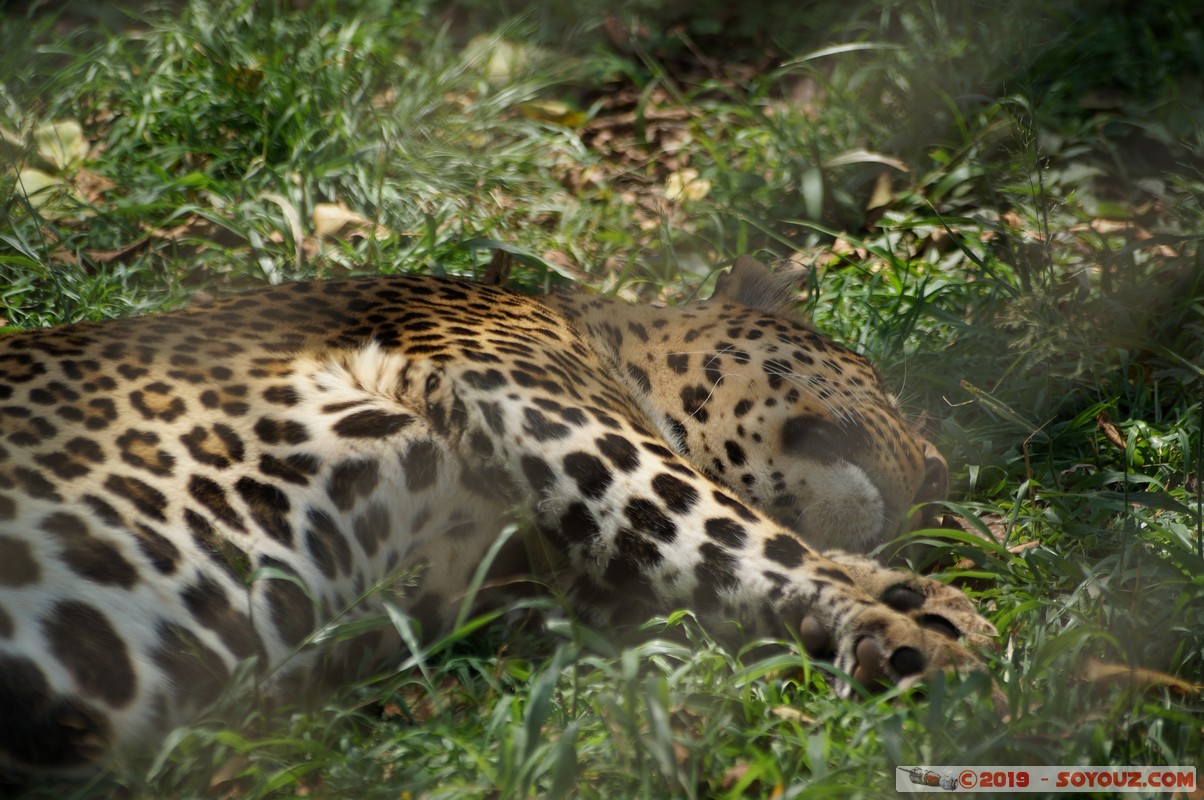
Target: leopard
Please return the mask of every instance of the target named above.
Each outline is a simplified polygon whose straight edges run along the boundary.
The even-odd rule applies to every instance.
[[[314,635],[333,622],[381,613],[375,588],[408,575],[394,597],[424,641],[452,626],[473,600],[480,573],[521,575],[557,594],[583,623],[614,630],[684,608],[721,641],[772,641],[830,663],[834,690],[849,697],[860,687],[916,684],[936,672],[979,670],[996,630],[961,589],[872,559],[874,549],[916,524],[913,510],[944,495],[948,468],[934,446],[909,424],[872,363],[797,318],[794,280],[744,256],[719,277],[711,297],[680,305],[631,304],[606,294],[577,291],[536,296],[467,280],[405,273],[283,283],[158,314],[21,331],[0,338],[0,764],[16,774],[93,775],[194,717],[248,667],[271,692],[299,691],[319,674],[341,681],[402,652],[397,630],[375,630],[347,641]]]

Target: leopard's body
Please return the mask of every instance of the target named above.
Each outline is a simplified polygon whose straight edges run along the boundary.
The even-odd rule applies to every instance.
[[[312,672],[319,656],[332,664],[361,661],[360,649],[320,653],[306,638],[335,615],[372,610],[356,600],[392,575],[417,567],[403,602],[428,636],[452,620],[475,571],[510,519],[525,521],[578,610],[599,625],[687,606],[715,630],[747,636],[795,634],[856,678],[906,680],[924,671],[972,661],[957,634],[982,642],[993,633],[960,591],[853,556],[818,551],[833,546],[861,552],[895,535],[912,503],[932,498],[944,483],[943,464],[923,439],[910,431],[869,363],[788,317],[779,283],[755,262],[742,261],[710,300],[677,309],[636,307],[584,294],[535,299],[493,287],[421,277],[385,277],[291,284],[161,316],[24,332],[0,340],[0,709],[0,764],[29,770],[82,771],[178,722],[221,690],[239,662],[250,657],[277,683]],[[386,640],[356,644],[381,654],[397,644]]]

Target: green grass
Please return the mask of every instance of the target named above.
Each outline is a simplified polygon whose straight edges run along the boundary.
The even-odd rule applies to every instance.
[[[169,14],[128,19],[117,34],[10,6],[0,16],[0,217],[0,324],[17,328],[144,313],[267,282],[362,272],[418,271],[478,277],[499,244],[516,256],[512,283],[536,291],[580,281],[631,298],[679,301],[707,291],[716,267],[743,251],[808,267],[806,309],[818,326],[874,357],[913,414],[927,419],[955,472],[951,514],[1005,532],[1001,545],[947,529],[923,532],[946,578],[964,584],[1000,628],[1002,649],[990,667],[1010,706],[1000,718],[981,678],[935,682],[923,697],[833,699],[821,665],[718,648],[682,614],[650,623],[647,636],[621,645],[546,613],[516,632],[513,620],[467,625],[432,650],[400,655],[400,668],[303,708],[266,711],[249,689],[167,741],[158,757],[76,790],[76,798],[109,796],[116,782],[131,797],[876,797],[893,795],[893,767],[911,764],[1199,764],[1204,750],[1204,559],[1200,551],[1204,440],[1204,113],[1199,12],[1185,0],[1145,3],[1140,12],[1083,14],[1071,2],[1032,1],[1023,13],[980,3],[906,5],[877,0],[797,30],[744,16],[717,26],[721,5],[624,4],[643,18],[645,34],[614,43],[601,34],[601,15],[550,4],[500,13],[485,3],[379,2],[248,3],[196,0]],[[1090,677],[1091,659],[1161,671],[1197,688]],[[347,229],[319,237],[313,216],[335,203],[360,216]],[[62,786],[32,787],[30,797],[65,797]]]

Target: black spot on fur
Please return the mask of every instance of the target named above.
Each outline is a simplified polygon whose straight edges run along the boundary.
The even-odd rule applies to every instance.
[[[173,622],[161,621],[156,628],[158,643],[150,652],[151,658],[165,673],[175,689],[193,700],[193,705],[200,706],[213,700],[226,688],[230,677],[229,670],[220,655],[203,643],[197,635],[185,627]]]
[[[197,622],[215,632],[234,657],[239,660],[262,653],[262,645],[247,616],[242,612],[232,607],[223,588],[209,576],[201,574],[194,585],[186,587],[181,593],[181,600]]]
[[[300,402],[300,398],[297,392],[293,387],[287,385],[271,386],[263,391],[263,397],[268,403],[289,407],[293,406]]]
[[[377,409],[367,409],[349,415],[336,422],[332,429],[337,435],[348,438],[381,438],[393,435],[411,425],[415,419],[411,414],[393,414]]]
[[[705,530],[708,536],[733,549],[738,549],[744,545],[748,537],[747,530],[740,524],[725,518],[713,518],[706,521]]]
[[[771,389],[777,390],[785,379],[793,374],[793,370],[790,364],[784,361],[773,359],[768,359],[763,363],[762,368],[767,377]]]
[[[128,428],[116,441],[123,461],[134,467],[145,470],[156,476],[167,476],[172,474],[175,461],[175,457],[158,446],[160,440],[158,435],[152,431],[142,431]]]
[[[23,539],[18,539],[8,536],[0,535],[0,587],[17,588],[35,583],[40,579],[41,569],[34,557],[29,543]]]
[[[648,572],[661,564],[665,557],[657,545],[636,531],[625,528],[619,531],[616,539],[617,555],[607,563],[603,577],[608,584],[627,594],[645,595],[648,582]]]
[[[108,491],[128,501],[143,515],[158,522],[166,522],[166,517],[164,511],[168,504],[167,498],[155,488],[135,478],[126,476],[110,475],[103,484]]]
[[[601,498],[613,481],[613,475],[600,459],[588,453],[580,452],[574,452],[566,455],[563,462],[566,474],[575,481],[581,492],[592,500]]]
[[[279,571],[280,575],[264,574],[259,581],[268,602],[271,618],[282,642],[289,647],[297,647],[315,628],[314,607],[304,588],[299,584],[300,578],[290,566],[274,558],[262,557],[259,568],[268,568]]]
[[[691,418],[700,423],[706,423],[709,418],[709,412],[704,408],[710,397],[710,390],[706,387],[699,385],[683,387],[680,394],[683,412],[687,418]]]
[[[58,502],[63,502],[62,495],[57,491],[54,484],[47,480],[40,471],[19,467],[14,469],[12,474],[24,492],[33,498]]]
[[[695,567],[695,575],[698,581],[694,596],[695,607],[702,610],[714,609],[719,604],[719,592],[734,588],[738,581],[738,557],[719,545],[708,541],[699,548],[702,559]]]
[[[577,542],[596,539],[600,534],[600,528],[596,519],[585,504],[578,502],[570,505],[560,518],[558,534],[566,540]]]
[[[91,467],[78,461],[64,452],[50,452],[35,456],[34,460],[41,466],[45,467],[56,477],[63,480],[71,480],[85,475],[91,471]]]
[[[524,420],[523,431],[533,437],[536,441],[541,443],[566,438],[572,431],[567,425],[550,420],[541,412],[534,408],[525,408],[524,413]]]
[[[624,437],[616,434],[608,434],[595,440],[600,452],[619,470],[629,474],[639,466],[640,460],[637,448]]]
[[[187,410],[185,403],[181,398],[171,396],[173,390],[171,386],[160,382],[155,382],[130,393],[129,397],[131,406],[147,420],[159,419],[165,422],[171,422],[185,414]]]
[[[242,440],[231,428],[218,422],[209,429],[196,425],[187,433],[180,436],[181,443],[185,445],[193,459],[201,463],[221,469],[225,469],[233,463],[241,462],[244,458],[245,450]]]
[[[401,466],[405,476],[407,488],[413,492],[428,488],[435,483],[438,477],[440,450],[436,443],[428,439],[422,439],[411,442],[401,457]]]
[[[235,485],[235,489],[247,505],[252,518],[269,537],[291,548],[293,544],[293,533],[287,518],[290,505],[287,495],[275,486],[260,482],[248,477],[239,478]]]
[[[231,541],[219,535],[216,530],[205,517],[192,509],[185,509],[184,515],[186,524],[192,534],[193,540],[199,549],[207,554],[217,566],[225,570],[236,584],[244,584],[249,576],[250,570],[250,559],[247,553]]]
[[[278,478],[287,482],[302,486],[308,486],[310,477],[316,472],[311,456],[309,460],[303,458],[295,460],[293,456],[283,459],[278,458],[271,454],[264,454],[260,456],[259,469],[260,473],[267,477]]]
[[[107,502],[94,495],[84,495],[80,498],[89,508],[96,517],[104,524],[113,527],[124,526],[123,518],[117,510]]]
[[[505,386],[507,382],[505,375],[497,369],[490,369],[483,373],[473,370],[468,371],[464,373],[463,377],[466,383],[473,388],[484,391],[490,391],[498,389]]]
[[[666,417],[665,422],[670,431],[671,436],[683,455],[689,455],[687,431],[684,425],[677,419],[670,417]]]
[[[759,518],[742,503],[719,490],[714,490],[712,494],[715,501],[726,508],[732,511],[744,521],[751,523],[755,523],[759,522]]]
[[[794,537],[787,534],[779,534],[765,541],[764,556],[788,568],[793,568],[799,566],[808,554],[806,549],[802,543]]]
[[[164,575],[170,575],[174,573],[180,556],[178,548],[167,538],[143,523],[137,523],[133,530],[139,548],[155,570]]]
[[[502,409],[499,403],[491,401],[478,401],[478,407],[487,425],[493,433],[500,435],[504,434],[505,428]]]
[[[391,521],[384,507],[378,504],[372,504],[354,519],[353,527],[354,533],[365,553],[370,557],[376,554],[379,544],[388,538],[391,532]]]
[[[678,532],[676,524],[666,516],[656,504],[641,498],[632,498],[624,509],[624,514],[632,528],[665,543],[673,542],[677,538]]]
[[[672,475],[665,473],[661,473],[652,480],[652,488],[670,510],[678,514],[687,514],[698,501],[699,495],[696,489],[691,485]]]
[[[117,418],[117,409],[113,399],[105,398],[93,398],[88,401],[85,422],[85,427],[94,431],[107,428],[109,424]]]
[[[359,459],[341,462],[332,469],[327,486],[327,495],[340,511],[346,511],[352,508],[358,501],[371,495],[379,483],[379,465],[375,459]]]
[[[0,726],[0,750],[18,762],[34,768],[65,768],[81,766],[94,760],[106,744],[110,734],[105,718],[89,705],[74,698],[54,696],[42,671],[34,662],[21,656],[0,653],[0,708],[4,709],[4,724]]]
[[[258,438],[265,443],[270,445],[285,444],[300,444],[310,440],[310,435],[304,424],[291,420],[281,420],[268,417],[261,417],[256,423],[253,429]]]
[[[732,440],[727,440],[724,445],[727,457],[730,464],[735,467],[742,467],[746,462],[746,455],[742,447],[736,442]]]
[[[81,602],[66,601],[57,603],[42,621],[42,627],[49,648],[60,664],[71,676],[82,695],[100,700],[115,709],[123,708],[134,699],[137,680],[126,644],[118,635],[107,617],[93,606]]]
[[[60,546],[60,556],[65,564],[79,576],[96,583],[128,589],[138,581],[137,571],[124,557],[114,543],[91,535],[86,522],[82,518],[67,512],[56,512],[45,518],[41,524],[42,530],[54,537]]]
[[[307,525],[305,535],[305,543],[312,560],[326,578],[334,578],[341,570],[343,574],[349,574],[351,569],[352,555],[347,541],[332,518],[324,512],[315,508],[309,508],[307,515]]]
[[[521,468],[528,482],[537,495],[544,497],[548,495],[555,481],[555,474],[547,463],[541,458],[531,455],[524,455],[521,462]]]
[[[220,521],[238,531],[245,531],[245,524],[241,516],[229,503],[224,489],[215,481],[200,475],[193,475],[190,479],[188,488],[190,495],[204,506]]]
[[[625,366],[627,373],[641,391],[645,394],[652,394],[652,386],[648,374],[641,368],[634,364],[629,363]]]
[[[848,572],[838,566],[823,566],[817,567],[816,572],[837,582],[849,585],[854,585],[854,581]]]

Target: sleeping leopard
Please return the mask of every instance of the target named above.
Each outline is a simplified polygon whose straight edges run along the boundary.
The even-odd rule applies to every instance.
[[[312,634],[332,620],[374,614],[373,589],[404,573],[412,576],[400,602],[428,638],[452,624],[482,563],[495,554],[494,573],[530,573],[564,593],[573,612],[592,625],[621,625],[686,607],[721,637],[792,639],[860,684],[915,682],[928,671],[976,667],[974,652],[996,633],[960,590],[881,566],[864,555],[908,527],[910,510],[944,492],[945,464],[932,446],[908,427],[871,364],[792,318],[790,284],[751,258],[741,258],[707,301],[657,309],[581,292],[534,298],[493,286],[410,275],[293,283],[167,314],[22,332],[0,339],[0,765],[16,771],[85,775],[185,721],[216,697],[247,658],[278,690],[319,671],[336,679],[402,648],[395,632],[317,647]],[[521,532],[497,547],[514,520]]]

